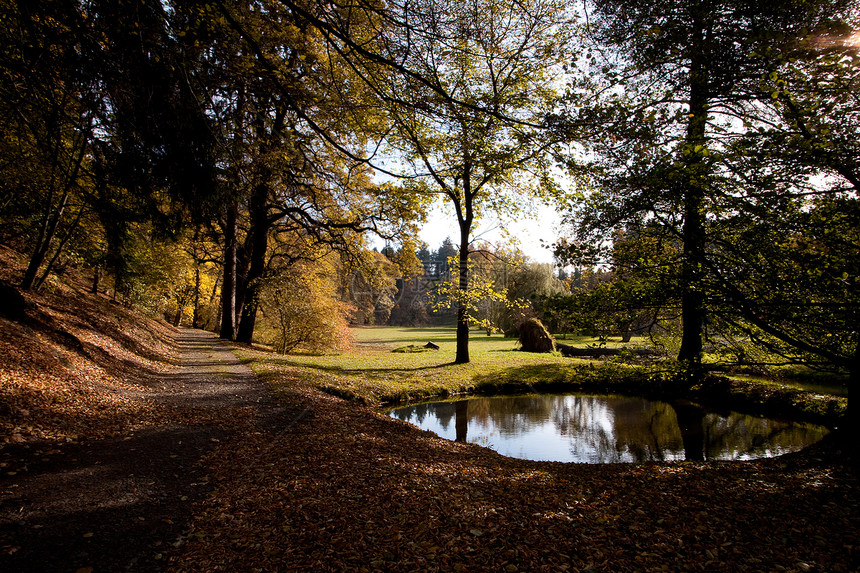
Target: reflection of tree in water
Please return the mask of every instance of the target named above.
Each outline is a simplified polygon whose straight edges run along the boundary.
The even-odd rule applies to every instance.
[[[420,426],[424,421],[428,414],[432,413],[433,416],[438,416],[437,412],[439,404],[426,404],[418,404],[408,407],[395,409],[390,413],[395,417],[403,421],[415,424]]]
[[[581,397],[568,406],[558,423],[561,432],[570,436],[571,452],[576,458],[609,463],[629,461],[658,461],[678,458],[682,442],[675,414],[669,404],[641,399],[616,396],[601,397]]]
[[[663,402],[653,402],[648,400],[622,397],[616,397],[613,401],[615,406],[616,430],[619,451],[627,451],[634,461],[662,461],[679,459],[683,450],[683,441],[676,415],[670,404]]]
[[[737,459],[775,455],[795,450],[822,437],[827,430],[815,426],[780,422],[733,413],[726,416],[708,413],[701,407],[690,402],[676,401],[671,404],[621,396],[580,396],[527,395],[523,396],[484,398],[416,405],[391,412],[394,417],[431,429],[441,428],[446,431],[453,424],[457,441],[470,441],[491,446],[500,442],[515,443],[531,432],[538,436],[554,433],[564,437],[563,443],[574,460],[595,463],[674,460]],[[569,459],[560,453],[557,459]]]
[[[704,416],[703,422],[705,437],[705,459],[746,459],[760,457],[770,457],[796,450],[805,445],[823,438],[827,432],[825,428],[808,424],[800,424],[733,413],[727,417],[712,413]]]
[[[591,460],[596,456],[602,460],[608,455],[612,460],[621,455],[615,435],[615,416],[607,401],[601,398],[588,396],[571,396],[554,399],[553,422],[560,433],[569,439],[570,451],[574,458]]]
[[[550,417],[554,408],[552,402],[558,398],[553,396],[526,395],[518,396],[470,399],[468,405],[468,414],[470,423],[485,426],[492,424],[503,434],[512,434],[519,433],[536,425],[543,425]]]
[[[703,422],[705,415],[705,410],[700,406],[685,400],[677,400],[670,404],[677,417],[677,422],[682,438],[685,457],[686,461],[703,461],[705,457],[705,450],[706,436]]]
[[[439,403],[433,411],[441,426],[445,430],[447,430],[451,420],[455,415],[455,402],[442,402],[444,403]]]
[[[455,412],[456,416],[455,423],[455,432],[456,434],[455,441],[466,443],[467,439],[468,427],[468,407],[469,401],[463,401],[459,401],[455,403]]]
[[[473,399],[468,402],[469,423],[485,429],[492,428],[503,436],[514,436],[551,424],[560,435],[568,437],[570,452],[574,459],[598,462],[612,462],[662,458],[662,440],[661,431],[675,422],[674,416],[666,416],[667,405],[655,413],[652,403],[638,399],[592,396],[553,396],[542,395]],[[677,428],[672,435],[677,436]]]

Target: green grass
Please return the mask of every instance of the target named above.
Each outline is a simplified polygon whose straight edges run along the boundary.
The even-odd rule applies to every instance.
[[[843,383],[838,380],[823,380],[819,382],[804,380],[795,380],[788,378],[779,378],[751,375],[728,375],[729,378],[741,381],[747,381],[762,385],[771,386],[782,388],[791,388],[813,393],[836,396],[847,397],[849,393],[849,388]]]
[[[470,339],[470,364],[455,364],[456,336],[452,327],[399,328],[393,327],[364,327],[353,330],[357,342],[348,352],[336,355],[282,355],[239,347],[238,353],[261,377],[285,388],[297,382],[308,384],[343,398],[378,405],[472,393],[503,393],[541,391],[572,392],[579,391],[619,393],[664,398],[683,396],[749,412],[790,417],[834,425],[846,410],[848,399],[819,394],[777,383],[743,378],[712,377],[692,387],[688,387],[671,361],[651,366],[639,366],[606,361],[562,357],[558,354],[537,354],[518,351],[514,340],[473,330]],[[428,340],[438,344],[441,350],[424,352],[392,352],[407,345],[423,346]],[[583,338],[566,342],[582,346],[596,341]]]
[[[292,369],[305,381],[334,394],[371,403],[389,403],[425,397],[473,392],[480,386],[507,383],[513,375],[518,383],[528,384],[558,377],[567,367],[591,361],[564,358],[556,354],[536,354],[517,351],[515,340],[498,335],[488,336],[483,332],[474,330],[470,338],[470,364],[453,364],[456,353],[456,334],[451,327],[406,328],[386,327],[363,327],[354,329],[356,344],[348,352],[337,355],[280,355],[257,353],[245,357],[260,375],[282,372],[285,367]],[[416,353],[392,352],[409,344],[423,345],[430,341],[439,344],[440,350]]]

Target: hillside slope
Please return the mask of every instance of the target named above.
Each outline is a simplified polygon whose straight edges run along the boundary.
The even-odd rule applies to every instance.
[[[22,265],[17,254],[0,246],[0,443],[20,443],[42,439],[74,440],[83,435],[92,438],[111,436],[164,421],[171,413],[169,407],[149,399],[155,388],[156,375],[172,369],[176,356],[174,346],[175,329],[163,321],[152,319],[112,302],[104,295],[93,295],[71,277],[65,282],[55,282],[39,293],[21,292],[13,286],[21,275]]]

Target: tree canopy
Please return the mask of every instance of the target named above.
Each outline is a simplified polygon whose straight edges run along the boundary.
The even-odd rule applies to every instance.
[[[737,280],[723,281],[723,246],[741,247],[731,235],[723,235],[729,219],[741,226],[769,220],[772,225],[794,207],[803,209],[805,193],[797,178],[820,175],[825,165],[778,157],[788,148],[794,154],[811,144],[775,148],[776,139],[793,130],[798,141],[803,140],[800,118],[787,118],[793,107],[782,75],[805,68],[797,54],[817,31],[834,29],[834,23],[851,12],[848,2],[783,2],[764,4],[740,1],[635,3],[615,0],[592,2],[591,29],[596,43],[587,65],[602,69],[592,89],[602,89],[603,101],[568,117],[567,122],[599,122],[609,133],[592,147],[599,158],[593,180],[597,190],[578,206],[574,216],[582,246],[608,246],[619,228],[635,234],[649,234],[676,245],[663,265],[676,269],[675,282],[683,331],[678,358],[694,366],[699,363],[711,311],[737,300]],[[814,74],[818,87],[806,86],[824,97],[828,74]],[[760,249],[769,243],[749,242],[746,247]],[[756,154],[744,146],[758,146]],[[763,218],[750,221],[753,213]]]

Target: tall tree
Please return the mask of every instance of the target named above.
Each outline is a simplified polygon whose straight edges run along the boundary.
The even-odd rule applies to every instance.
[[[460,290],[469,290],[469,246],[475,222],[490,211],[512,213],[523,205],[523,195],[547,195],[552,187],[547,173],[546,151],[550,144],[544,138],[545,116],[554,103],[556,79],[561,72],[568,45],[567,13],[563,2],[548,0],[511,1],[503,0],[475,0],[468,2],[426,0],[387,4],[379,26],[380,40],[359,46],[347,44],[355,56],[350,62],[374,91],[392,128],[387,138],[389,152],[407,164],[400,176],[408,178],[419,193],[441,195],[454,211],[459,229],[457,240]],[[456,363],[469,362],[467,307],[461,304],[458,310]]]
[[[857,97],[860,74],[860,46],[855,35],[860,15],[854,10],[847,22],[836,20],[814,28],[789,50],[758,50],[755,56],[772,64],[772,71],[760,79],[760,104],[750,112],[747,132],[732,145],[733,165],[741,192],[714,222],[716,239],[709,267],[714,290],[723,294],[725,303],[716,309],[722,319],[785,360],[818,368],[847,371],[852,388],[860,384],[860,338],[855,327],[860,319],[860,238],[857,234],[860,222],[860,101]],[[858,421],[855,412],[849,419],[856,433]]]
[[[89,77],[92,67],[84,55],[87,51],[86,13],[75,3],[56,3],[40,8],[20,2],[3,1],[0,5],[0,31],[3,47],[0,51],[0,116],[2,155],[0,170],[4,200],[0,208],[0,219],[4,235],[21,238],[31,257],[21,283],[22,288],[29,289],[41,283],[40,276],[46,276],[67,240],[75,231],[85,209],[81,193],[87,185],[86,166],[94,132],[96,97]],[[48,268],[42,271],[47,260]]]
[[[230,166],[223,179],[231,197],[225,229],[225,279],[223,283],[222,336],[250,343],[255,328],[260,290],[268,272],[272,237],[294,231],[306,240],[340,250],[361,249],[358,234],[369,231],[391,236],[412,216],[410,203],[380,194],[360,156],[364,154],[362,132],[365,125],[374,123],[372,107],[362,105],[363,85],[337,55],[329,53],[303,15],[276,2],[263,5],[252,3],[230,4],[216,0],[189,4],[184,12],[188,27],[184,42],[211,46],[199,55],[204,59],[206,100],[218,125],[224,164]],[[235,269],[231,272],[233,256],[231,245],[235,245]],[[231,225],[234,210],[237,224]]]
[[[612,59],[603,63],[613,102],[608,111],[610,134],[599,146],[605,159],[602,196],[595,196],[583,215],[584,228],[607,231],[632,221],[658,220],[679,245],[678,275],[683,329],[678,358],[693,370],[699,369],[708,293],[709,223],[713,215],[724,208],[724,199],[735,194],[735,174],[724,166],[730,146],[750,105],[761,97],[760,80],[773,70],[770,63],[752,56],[757,50],[780,49],[840,8],[841,2],[798,2],[787,0],[765,4],[744,0],[687,0],[680,2],[637,3],[626,0],[598,0],[592,3],[594,35],[601,45],[615,48]]]

